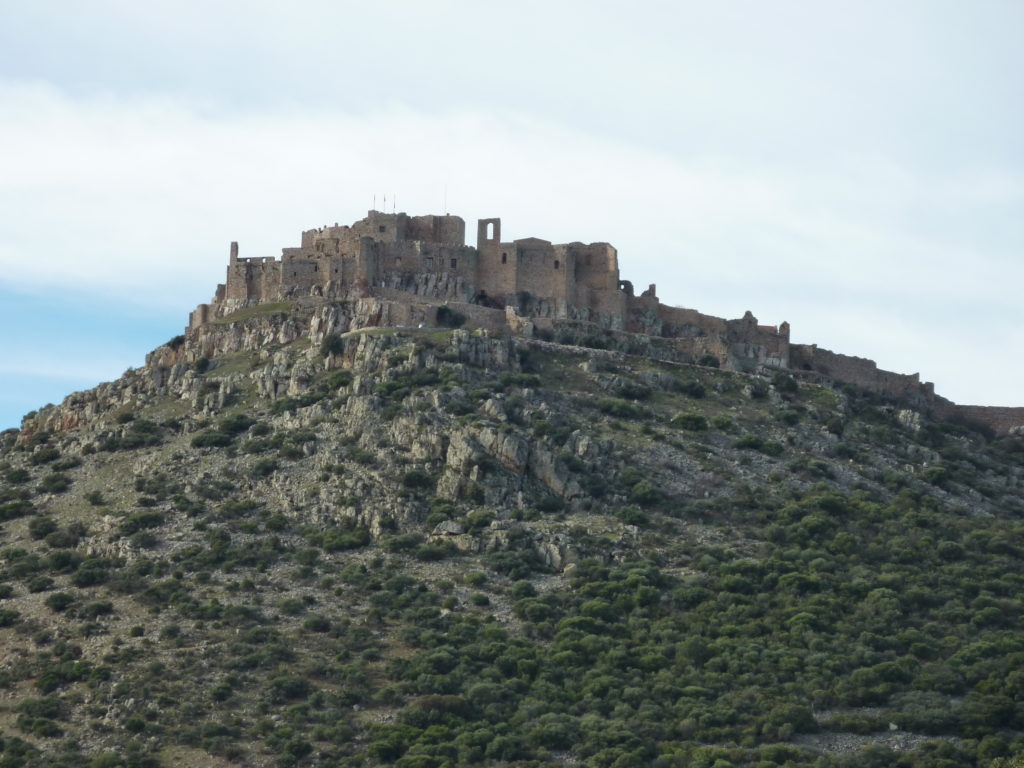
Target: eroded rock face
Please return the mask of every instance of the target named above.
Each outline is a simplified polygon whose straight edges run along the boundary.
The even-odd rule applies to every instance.
[[[191,496],[201,496],[214,474],[228,473],[240,487],[297,522],[314,526],[356,525],[383,539],[405,529],[462,551],[484,553],[512,548],[528,550],[556,572],[570,566],[586,549],[579,541],[598,536],[610,558],[634,551],[628,515],[621,515],[611,527],[585,531],[564,519],[579,519],[596,510],[613,514],[651,498],[705,499],[728,492],[729,482],[753,483],[777,470],[775,458],[733,447],[735,436],[722,433],[709,449],[681,451],[669,432],[646,442],[640,457],[613,432],[589,429],[587,424],[605,418],[591,400],[606,399],[645,408],[661,400],[686,398],[697,368],[628,357],[622,351],[587,349],[470,330],[368,328],[387,308],[377,299],[354,300],[207,324],[151,353],[145,366],[28,418],[19,438],[24,444],[39,430],[59,432],[64,445],[83,454],[99,450],[98,467],[106,445],[133,439],[133,414],[144,414],[187,446],[195,433],[213,430],[230,413],[256,413],[273,435],[306,434],[287,447],[290,462],[306,462],[301,469],[285,466],[262,480],[252,474],[261,454],[256,434],[241,433],[227,455],[198,462],[192,454],[176,459],[174,469]],[[715,386],[735,393],[736,403],[786,409],[785,396],[763,378],[731,372],[706,383],[710,398]],[[826,455],[836,437],[822,426],[848,411],[843,395],[837,394],[807,408],[805,417],[817,424],[802,437]],[[587,386],[564,398],[556,394],[558,381],[522,371],[525,364],[558,357],[564,376],[582,376]],[[132,543],[100,524],[91,533],[89,551],[126,559],[139,554]],[[467,517],[427,523],[430,499],[450,500]],[[891,417],[903,430],[919,431],[929,416],[921,411],[892,409]],[[643,480],[620,481],[635,466],[644,466]],[[158,465],[134,468],[142,475],[163,471]],[[422,474],[405,483],[411,466]],[[786,427],[779,427],[778,441],[787,441]]]
[[[169,395],[187,401],[199,411],[223,407],[251,381],[260,397],[273,399],[304,394],[318,371],[328,368],[346,368],[371,374],[392,366],[383,356],[395,346],[387,334],[356,334],[344,338],[343,350],[324,359],[319,355],[319,347],[328,335],[375,327],[386,312],[387,303],[370,297],[332,304],[270,312],[229,323],[226,319],[202,325],[148,354],[144,367],[128,371],[119,379],[67,397],[61,405],[49,406],[24,418],[21,431],[22,440],[41,430],[64,432],[82,427],[111,411],[140,407],[158,397]],[[516,363],[511,357],[512,341],[466,331],[454,331],[444,349],[410,349],[407,365],[439,365],[443,359],[481,367],[516,370]],[[264,363],[256,371],[220,376],[217,369],[246,354]],[[308,340],[304,349],[295,342]]]

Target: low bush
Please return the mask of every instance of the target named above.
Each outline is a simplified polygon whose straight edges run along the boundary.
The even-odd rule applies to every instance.
[[[26,470],[22,468],[18,468],[6,471],[4,478],[6,482],[13,485],[27,482],[31,477],[30,473]]]
[[[30,463],[37,466],[54,461],[60,457],[61,453],[57,448],[51,447],[46,447],[38,450],[33,453],[29,459]]]
[[[191,441],[191,445],[198,448],[207,447],[225,447],[231,444],[234,439],[234,435],[217,430],[206,430],[196,434]]]
[[[37,540],[45,538],[49,534],[58,529],[58,525],[54,519],[48,516],[38,516],[29,521],[28,530],[33,539]]]
[[[596,407],[601,412],[614,417],[638,420],[639,419],[644,419],[650,416],[650,411],[642,406],[632,403],[628,401],[615,398],[602,398],[597,401]]]
[[[44,604],[54,612],[62,612],[74,604],[76,599],[73,594],[66,592],[56,592],[51,594],[45,599]]]
[[[0,522],[12,520],[23,517],[30,514],[34,511],[34,505],[29,501],[21,499],[0,504]]]
[[[319,351],[321,356],[326,358],[331,355],[339,354],[343,352],[345,347],[344,339],[338,334],[327,334],[321,343]]]
[[[679,383],[679,391],[688,396],[695,399],[701,399],[705,397],[706,391],[704,386],[701,382],[694,380],[687,380]]]
[[[709,426],[707,419],[703,415],[690,413],[679,413],[672,417],[670,421],[672,425],[688,431],[706,431]]]
[[[40,492],[55,494],[63,493],[69,489],[71,485],[71,480],[65,475],[58,473],[53,473],[44,477],[40,483],[39,488]]]

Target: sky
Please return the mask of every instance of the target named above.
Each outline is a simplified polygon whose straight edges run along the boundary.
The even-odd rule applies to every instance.
[[[790,321],[793,340],[876,360],[880,367],[933,381],[939,394],[966,404],[1024,406],[1024,324],[1019,311],[1024,268],[1024,2],[984,0],[700,0],[559,0],[390,2],[219,0],[44,0],[0,5],[0,401],[0,429],[17,426],[25,413],[139,366],[148,351],[183,331],[189,312],[223,281],[230,241],[239,240],[241,256],[276,256],[306,228],[361,219],[375,203],[416,215],[447,212],[462,216],[472,234],[476,218],[501,216],[503,238],[539,237],[556,242],[610,242],[618,248],[621,276],[640,288],[656,282],[662,302],[733,319],[750,309],[763,325]]]

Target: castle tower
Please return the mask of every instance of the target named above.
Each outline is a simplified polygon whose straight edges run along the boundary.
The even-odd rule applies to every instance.
[[[501,218],[492,218],[488,219],[478,219],[477,249],[482,253],[487,245],[494,245],[500,243],[501,226]]]

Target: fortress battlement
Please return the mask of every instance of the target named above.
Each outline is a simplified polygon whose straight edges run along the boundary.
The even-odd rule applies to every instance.
[[[617,250],[607,242],[554,244],[537,236],[503,241],[501,218],[478,219],[475,246],[466,245],[465,220],[452,214],[415,216],[370,210],[366,217],[349,225],[327,225],[301,232],[299,246],[283,248],[280,257],[239,257],[238,243],[231,243],[226,281],[218,286],[211,304],[201,304],[190,316],[190,331],[252,305],[302,299],[345,301],[373,298],[386,303],[389,308],[372,322],[379,325],[436,326],[442,306],[458,313],[469,325],[523,334],[552,334],[557,325],[587,323],[608,331],[656,337],[671,348],[675,358],[746,372],[787,371],[805,378],[847,383],[910,403],[933,408],[947,418],[961,418],[1002,433],[1024,429],[1024,409],[959,406],[934,394],[934,386],[918,377],[881,370],[872,360],[839,354],[812,345],[790,344],[790,324],[761,325],[750,311],[732,321],[660,303],[654,284],[636,296],[631,282],[620,278]]]

